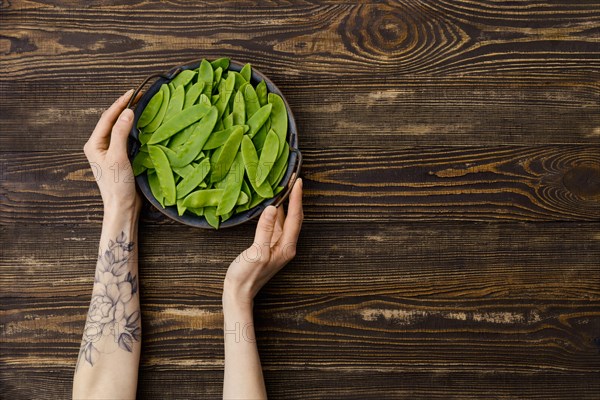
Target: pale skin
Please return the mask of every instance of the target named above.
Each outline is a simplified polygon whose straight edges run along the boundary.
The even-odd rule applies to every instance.
[[[127,138],[133,122],[133,112],[125,107],[133,91],[129,91],[122,96],[103,113],[84,148],[85,153],[94,172],[104,205],[104,215],[92,296],[73,384],[73,399],[135,399],[141,344],[141,320],[137,274],[138,267],[137,236],[138,219],[142,201],[136,190],[131,167],[127,155]],[[224,399],[266,399],[266,391],[253,326],[253,298],[269,280],[295,256],[297,242],[303,220],[302,199],[302,180],[298,178],[291,193],[287,216],[281,207],[268,206],[262,214],[257,226],[253,244],[236,258],[228,268],[224,282],[222,299],[224,319],[225,357]]]

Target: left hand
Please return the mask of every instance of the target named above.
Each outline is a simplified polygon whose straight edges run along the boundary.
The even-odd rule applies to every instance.
[[[132,168],[128,158],[127,151],[128,136],[133,123],[133,111],[126,106],[133,92],[131,89],[114,102],[101,116],[93,132],[84,147],[84,152],[93,171],[102,196],[105,211],[118,212],[130,212],[139,213],[141,206],[141,199],[136,190]]]

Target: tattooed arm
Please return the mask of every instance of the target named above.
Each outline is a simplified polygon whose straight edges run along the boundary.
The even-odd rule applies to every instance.
[[[141,325],[137,275],[137,224],[141,201],[136,192],[130,164],[127,157],[127,138],[133,118],[132,111],[124,108],[132,93],[128,92],[115,102],[102,116],[84,149],[93,171],[103,199],[104,215],[91,302],[87,316],[73,384],[73,399],[116,399],[135,398],[140,351]]]

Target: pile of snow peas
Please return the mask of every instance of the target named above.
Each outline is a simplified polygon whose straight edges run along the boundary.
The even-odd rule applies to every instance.
[[[135,176],[146,173],[151,191],[162,207],[176,206],[180,216],[187,212],[203,217],[214,229],[235,214],[248,210],[273,197],[284,189],[280,184],[286,172],[290,150],[287,142],[288,118],[285,103],[279,95],[268,92],[266,84],[263,80],[254,87],[251,82],[251,67],[248,63],[238,72],[229,70],[229,59],[221,58],[210,62],[203,59],[198,69],[181,71],[168,83],[163,84],[147,104],[137,121],[141,146],[132,163]]]

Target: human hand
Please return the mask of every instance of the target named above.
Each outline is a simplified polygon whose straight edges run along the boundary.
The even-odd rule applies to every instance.
[[[296,246],[303,219],[302,196],[302,180],[298,178],[293,188],[289,199],[288,216],[284,216],[283,207],[276,208],[272,206],[267,207],[262,213],[257,226],[253,245],[241,253],[230,265],[225,278],[223,296],[224,306],[232,301],[239,305],[252,306],[254,297],[263,286],[284,266],[293,259],[296,253]]]
[[[114,102],[101,116],[93,132],[84,147],[84,152],[91,166],[101,193],[105,210],[118,213],[129,212],[138,213],[141,207],[141,199],[136,191],[132,168],[127,155],[127,147],[128,135],[131,129],[133,121],[133,110],[125,108],[134,90],[130,90]]]

